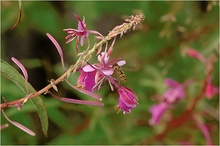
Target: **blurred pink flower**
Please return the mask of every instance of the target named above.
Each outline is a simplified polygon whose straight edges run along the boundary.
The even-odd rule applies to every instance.
[[[168,104],[164,102],[157,104],[150,107],[149,112],[151,113],[152,117],[149,122],[150,125],[154,125],[158,124],[163,114],[168,107]]]
[[[195,58],[204,63],[206,62],[206,60],[204,56],[202,56],[204,55],[191,48],[190,47],[187,51],[187,53],[190,57]]]
[[[206,82],[205,94],[209,100],[210,99],[211,99],[213,95],[218,94],[219,94],[219,87],[217,87],[213,86],[211,80],[211,76],[208,76]]]
[[[179,100],[184,98],[185,94],[184,89],[187,84],[188,86],[188,83],[181,84],[177,82],[172,79],[167,78],[166,80],[165,78],[165,82],[169,88],[164,94],[163,97],[164,98],[166,102],[170,103],[174,103],[175,101],[179,99]]]
[[[118,111],[122,110],[124,114],[129,113],[130,113],[132,109],[136,107],[138,103],[138,98],[135,92],[134,93],[131,89],[121,86],[120,88],[119,86],[118,93],[118,105],[116,105],[116,108],[120,110]]]

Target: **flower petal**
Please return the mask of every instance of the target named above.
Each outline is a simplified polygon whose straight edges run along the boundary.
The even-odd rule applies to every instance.
[[[62,97],[59,97],[55,95],[50,92],[51,95],[56,98],[60,100],[68,103],[81,104],[86,105],[99,106],[103,106],[103,103],[97,102],[88,101],[75,99]]]
[[[109,57],[107,53],[105,52],[101,52],[98,56],[99,63],[100,62],[104,64],[106,64],[108,61]]]
[[[102,72],[106,75],[111,75],[115,72],[112,70],[102,70]]]
[[[165,81],[166,85],[168,85],[170,87],[175,87],[179,85],[179,83],[170,78],[166,78]]]
[[[87,65],[84,67],[83,66],[83,71],[86,72],[90,72],[94,71],[96,67],[95,66]]]
[[[118,61],[117,64],[120,66],[122,66],[127,63],[126,62],[125,60],[120,60],[122,61]]]
[[[55,39],[56,38],[54,38],[48,33],[46,33],[46,34],[53,43],[55,46],[60,56],[63,69],[64,71],[65,69],[64,62],[63,53],[62,49],[58,43]]]
[[[158,124],[158,123],[160,120],[163,114],[168,107],[168,104],[163,102],[158,104],[157,104],[150,107],[149,111],[152,115],[152,117],[149,122],[149,124],[154,125]]]
[[[25,68],[16,58],[13,57],[11,58],[14,63],[20,68],[25,78],[26,90],[27,95],[28,93],[28,74],[26,69]]]
[[[31,135],[31,136],[35,136],[35,133],[31,130],[17,122],[10,120],[4,112],[5,111],[1,110],[5,118],[12,124],[25,132]]]

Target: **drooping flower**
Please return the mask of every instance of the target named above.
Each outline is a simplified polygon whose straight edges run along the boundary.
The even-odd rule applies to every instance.
[[[121,110],[122,110],[124,114],[129,113],[130,113],[132,109],[136,107],[138,103],[138,98],[135,92],[130,89],[126,87],[125,87],[122,86],[118,88],[118,105],[117,105],[114,107],[120,111]]]
[[[189,82],[184,82],[186,83],[181,84],[177,82],[172,79],[167,78],[166,80],[165,78],[165,82],[169,88],[164,94],[163,97],[166,102],[171,103],[175,102],[177,100],[183,99],[185,95],[184,89],[186,85],[188,85]]]
[[[93,91],[96,89],[92,87],[96,86],[95,85],[95,76],[97,72],[96,70],[92,70],[92,71],[89,70],[83,71],[83,69],[80,70],[81,73],[79,77],[78,76],[77,86],[82,88],[88,91]]]
[[[162,116],[165,111],[169,106],[168,103],[163,102],[158,104],[157,104],[150,107],[149,112],[151,113],[152,117],[149,122],[150,125],[154,125],[158,124]]]

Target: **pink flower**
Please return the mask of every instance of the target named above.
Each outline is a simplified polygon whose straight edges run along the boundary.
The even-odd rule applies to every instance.
[[[81,69],[80,71],[81,73],[79,77],[78,76],[77,86],[82,87],[84,89],[88,91],[93,91],[96,89],[92,87],[96,86],[95,85],[95,76],[97,72],[96,70],[90,71],[89,70],[86,72]]]
[[[82,21],[81,19],[78,15],[74,14],[73,14],[78,21],[78,29],[71,29],[73,28],[64,29],[64,31],[65,31],[69,34],[65,37],[67,41],[65,42],[68,43],[69,43],[76,38],[76,52],[78,52],[78,45],[79,39],[81,36],[80,45],[83,46],[85,38],[86,39],[87,39],[89,45],[89,38],[88,40],[89,33],[96,34],[102,37],[100,38],[104,38],[103,37],[99,32],[92,30],[87,30],[86,28],[85,17]]]
[[[185,94],[184,89],[187,84],[188,86],[188,82],[183,83],[185,84],[180,84],[172,79],[168,79],[170,78],[166,79],[165,78],[165,82],[169,88],[164,94],[163,97],[164,98],[166,102],[171,103],[172,103],[179,99],[179,100],[184,98]]]
[[[79,37],[81,37],[80,44],[82,47],[84,43],[84,39],[87,39],[89,34],[89,33],[86,28],[85,18],[84,20],[83,18],[83,22],[78,15],[74,14],[75,17],[78,21],[78,29],[71,29],[73,28],[64,29],[64,31],[65,31],[69,34],[66,36],[67,42],[65,43],[68,43],[75,39],[76,37],[76,50],[78,53],[78,45]]]
[[[168,104],[164,102],[151,106],[149,110],[152,115],[152,117],[149,122],[149,124],[154,125],[158,124],[163,114],[168,107]]]
[[[138,98],[136,94],[131,89],[121,86],[120,88],[119,86],[118,93],[118,105],[116,105],[116,108],[120,110],[118,111],[122,110],[124,114],[129,113],[130,113],[132,109],[136,107],[138,103]]]
[[[204,56],[200,53],[193,49],[189,48],[187,51],[187,53],[190,57],[195,58],[204,63],[206,62],[206,60]]]
[[[110,85],[112,90],[113,90],[112,82],[114,84],[116,84],[115,79],[112,77],[111,76],[114,72],[112,64],[113,65],[116,61],[119,66],[125,65],[123,64],[127,63],[123,60],[117,62],[118,58],[108,61],[109,59],[108,53],[104,52],[103,52],[98,55],[98,59],[100,63],[96,63],[91,65],[87,65],[81,69],[81,73],[78,79],[78,86],[83,86],[86,90],[91,91],[99,90],[103,85],[104,81],[107,79]]]
[[[213,95],[220,93],[219,92],[219,88],[212,85],[211,79],[211,75],[210,77],[209,75],[206,81],[205,95],[206,95],[208,99],[211,99]]]

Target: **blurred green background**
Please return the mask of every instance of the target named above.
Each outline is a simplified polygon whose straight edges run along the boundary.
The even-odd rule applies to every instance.
[[[48,137],[44,137],[38,117],[32,104],[29,102],[19,111],[15,108],[10,108],[6,110],[6,114],[12,119],[28,127],[36,132],[36,136],[32,137],[12,125],[1,131],[1,144],[105,144],[142,144],[155,135],[162,132],[167,121],[169,121],[169,115],[165,116],[159,124],[151,127],[148,123],[151,116],[148,110],[151,105],[159,102],[153,97],[162,95],[166,89],[164,79],[169,77],[179,82],[183,82],[191,77],[197,80],[186,91],[186,99],[175,104],[173,108],[174,116],[178,116],[196,96],[201,90],[201,84],[205,77],[204,66],[198,61],[189,57],[185,53],[186,49],[190,47],[202,53],[207,57],[211,54],[219,55],[219,6],[217,1],[186,2],[150,1],[142,1],[138,2],[130,1],[112,2],[108,1],[84,2],[75,2],[71,1],[63,2],[22,2],[23,10],[22,22],[12,31],[11,28],[17,20],[18,12],[18,2],[5,1],[1,1],[1,57],[13,66],[17,68],[10,59],[12,56],[17,58],[26,67],[29,74],[29,81],[37,91],[49,83],[48,80],[58,78],[63,72],[61,66],[59,55],[50,40],[46,37],[46,33],[50,33],[59,43],[63,49],[65,57],[65,62],[67,67],[74,63],[77,59],[75,49],[75,40],[66,46],[65,41],[66,32],[62,30],[66,28],[77,28],[77,22],[72,13],[78,14],[82,19],[85,15],[87,29],[96,30],[105,35],[117,25],[120,25],[125,17],[130,15],[136,10],[142,10],[145,15],[145,20],[137,30],[126,33],[122,38],[118,38],[114,47],[112,58],[119,57],[127,61],[126,67],[133,68],[134,71],[125,71],[127,78],[127,82],[125,86],[130,88],[136,92],[139,98],[139,104],[129,115],[117,114],[113,107],[117,104],[117,92],[111,92],[110,87],[105,87],[98,93],[103,99],[104,107],[97,107],[64,103],[48,96],[43,97],[49,117],[49,126]],[[193,128],[185,125],[173,131],[163,139],[149,142],[152,144],[180,144],[181,141],[188,141],[192,144],[204,144],[206,143],[203,135],[199,129]],[[196,109],[198,113],[204,110],[215,114],[203,117],[205,122],[210,127],[210,133],[214,144],[219,144],[219,122],[218,114],[219,100],[216,95],[212,100],[202,99]],[[8,102],[25,96],[18,87],[3,77],[1,79],[1,94]],[[57,95],[79,99],[92,100],[91,98],[76,91],[71,88],[64,83],[58,85],[59,91]],[[217,62],[212,76],[213,84],[219,87],[219,62]],[[75,74],[69,78],[75,86],[79,74]],[[93,35],[89,35],[91,46],[97,41]],[[7,122],[3,116],[0,122],[3,124]],[[79,51],[85,49],[87,45],[80,47]],[[91,64],[97,60],[94,55]]]

